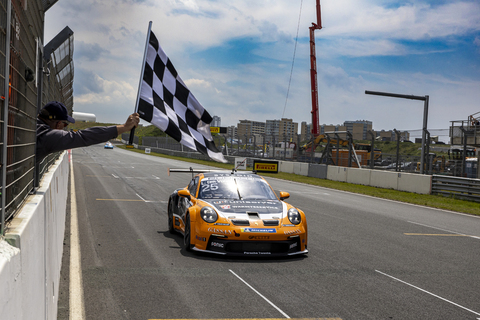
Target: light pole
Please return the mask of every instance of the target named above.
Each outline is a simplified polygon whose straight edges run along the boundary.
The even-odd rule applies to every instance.
[[[424,174],[425,153],[426,135],[427,126],[428,112],[429,96],[427,95],[423,96],[419,96],[399,94],[381,92],[367,91],[366,89],[365,94],[384,96],[407,99],[424,101],[424,113],[423,118],[422,139],[421,162],[420,174]]]

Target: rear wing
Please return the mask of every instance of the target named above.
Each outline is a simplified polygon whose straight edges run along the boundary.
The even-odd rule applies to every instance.
[[[235,169],[231,170],[213,169],[194,169],[191,167],[187,169],[183,168],[169,168],[168,170],[168,174],[170,177],[170,173],[191,173],[192,175],[192,179],[195,174],[211,172],[221,172],[234,174],[238,171]],[[252,173],[256,173],[255,171]]]
[[[187,169],[183,168],[169,168],[168,170],[168,174],[170,177],[170,173],[191,173],[192,175],[192,179],[195,174],[210,172],[222,172],[220,171],[230,172],[229,170],[213,169],[194,169],[191,167]]]
[[[168,170],[168,174],[170,177],[170,173],[190,173],[195,174],[207,172],[218,171],[220,170],[202,169],[194,169],[190,167],[191,168],[186,169],[178,168],[169,168]]]

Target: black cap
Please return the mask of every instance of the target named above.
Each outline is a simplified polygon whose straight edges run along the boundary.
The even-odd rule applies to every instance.
[[[61,103],[57,101],[51,101],[44,106],[40,114],[44,117],[50,120],[63,120],[67,121],[71,123],[75,123],[75,119],[69,116],[67,108]]]

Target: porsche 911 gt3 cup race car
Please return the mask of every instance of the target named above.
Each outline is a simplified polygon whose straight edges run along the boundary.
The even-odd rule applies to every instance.
[[[196,170],[190,169],[170,169],[169,172],[190,172],[195,175],[186,188],[176,190],[170,195],[168,203],[168,226],[171,233],[183,233],[185,248],[189,251],[193,250],[223,255],[242,256],[285,256],[301,254],[307,254],[307,223],[305,215],[301,210],[283,201],[290,196],[288,192],[279,192],[278,197],[264,178],[254,173],[249,172]]]

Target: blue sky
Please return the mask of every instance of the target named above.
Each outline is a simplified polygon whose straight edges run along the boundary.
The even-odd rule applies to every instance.
[[[309,27],[315,19],[315,0],[237,0],[233,1],[207,0],[81,0],[60,0],[47,12],[45,42],[50,40],[67,25],[75,32],[75,80],[74,85],[75,111],[95,113],[98,121],[120,123],[134,110],[148,22],[153,21],[152,29],[182,78],[196,97],[210,113],[222,117],[222,126],[235,125],[242,119],[261,121],[285,117],[299,123],[311,120],[309,41]],[[465,120],[470,115],[480,111],[480,2],[476,0],[394,1],[384,0],[321,0],[323,29],[315,31],[320,113],[320,124],[341,124],[346,120],[372,120],[374,130],[419,130],[423,122],[423,102],[366,95],[365,90],[430,96],[428,129],[447,129],[452,120]],[[438,131],[444,135],[443,140],[448,140],[448,132]]]

